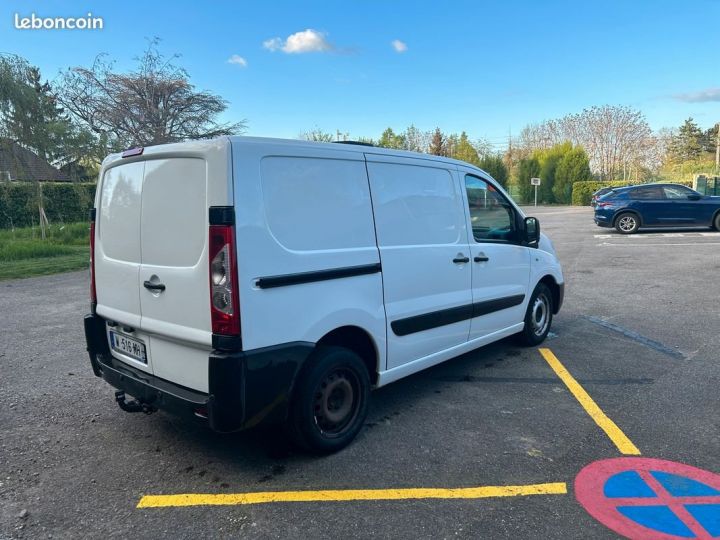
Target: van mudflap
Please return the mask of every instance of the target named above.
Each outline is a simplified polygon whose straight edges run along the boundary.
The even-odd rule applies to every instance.
[[[303,364],[314,349],[315,344],[308,342],[292,342],[279,345],[247,351],[235,352],[214,351],[209,360],[209,398],[208,415],[211,428],[220,432],[226,432],[249,428],[262,424],[279,423],[286,419],[294,386]]]

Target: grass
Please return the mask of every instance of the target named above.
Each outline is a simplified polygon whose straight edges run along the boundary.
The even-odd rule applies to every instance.
[[[20,278],[52,274],[89,268],[89,223],[70,223],[68,224],[52,224],[46,228],[46,238],[42,240],[40,227],[32,227],[0,230],[0,280]]]

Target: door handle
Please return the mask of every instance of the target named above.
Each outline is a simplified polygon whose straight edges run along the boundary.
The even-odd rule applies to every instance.
[[[166,288],[165,284],[159,283],[154,283],[150,281],[146,280],[145,282],[144,280],[143,286],[147,289],[153,291],[158,291],[163,292]]]
[[[489,261],[489,257],[483,254],[476,256],[473,258],[474,262],[485,262]]]
[[[463,255],[459,253],[457,257],[453,259],[453,263],[459,264],[463,263],[467,263],[471,260],[467,257],[465,256],[461,256]]]

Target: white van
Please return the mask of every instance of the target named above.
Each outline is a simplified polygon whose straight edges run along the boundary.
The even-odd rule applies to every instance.
[[[217,431],[239,430],[265,422],[284,423],[297,443],[316,452],[332,452],[348,444],[362,428],[371,390],[515,333],[531,346],[544,340],[563,301],[564,281],[559,260],[535,218],[527,218],[489,174],[462,161],[365,145],[234,137],[136,149],[108,157],[103,163],[92,218],[92,313],[85,318],[85,331],[93,371],[117,389],[116,398],[123,410],[151,412],[159,408],[201,418]]]

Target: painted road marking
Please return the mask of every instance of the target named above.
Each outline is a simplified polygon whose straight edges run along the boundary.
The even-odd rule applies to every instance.
[[[227,494],[188,494],[166,495],[144,495],[138,503],[136,508],[178,507],[218,505],[239,505],[288,502],[329,502],[371,500],[444,499],[472,499],[540,495],[561,495],[567,493],[567,485],[563,482],[526,485],[504,486],[486,486],[466,488],[420,488],[398,489],[337,490],[303,491],[258,492]]]
[[[720,475],[680,463],[650,458],[629,458],[625,457],[597,461],[583,468],[575,479],[575,495],[579,503],[596,519],[615,532],[632,539],[666,539],[689,538],[707,539],[720,537]]]
[[[603,242],[596,245],[604,247],[609,246],[623,246],[638,247],[679,246],[715,246],[720,245],[720,243],[716,242],[708,242],[686,243],[656,243],[650,244],[646,243],[636,244],[614,243],[607,242]]]
[[[645,235],[641,234],[631,235],[623,237],[616,234],[594,234],[593,237],[602,239],[613,238],[620,239],[618,238],[641,239],[650,239],[656,237],[679,238],[718,237],[720,233],[716,232],[695,232],[691,233],[659,233]]]
[[[599,427],[605,432],[621,453],[628,455],[641,455],[640,451],[611,419],[605,414],[584,389],[567,370],[563,365],[555,356],[550,349],[544,348],[539,349],[541,354],[553,370],[563,382],[578,401]]]

